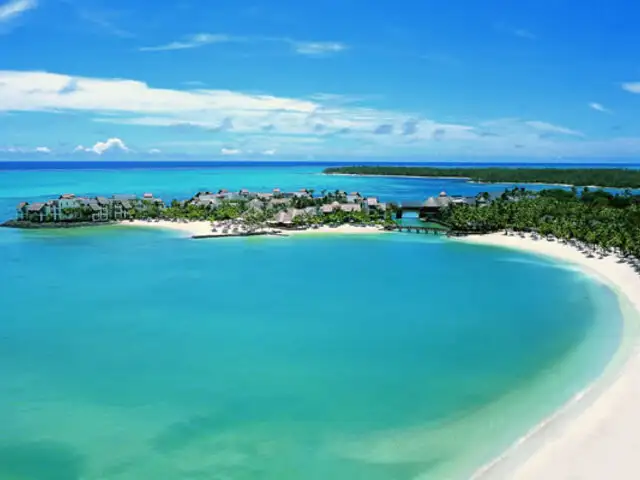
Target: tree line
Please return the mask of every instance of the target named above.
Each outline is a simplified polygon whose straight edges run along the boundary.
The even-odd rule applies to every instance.
[[[536,232],[542,235],[551,235],[564,240],[577,240],[608,251],[613,249],[636,256],[640,256],[640,203],[637,196],[633,196],[628,193],[613,195],[600,190],[594,191],[587,189],[582,191],[548,190],[533,192],[518,187],[505,192],[486,206],[452,205],[442,210],[440,217],[453,231],[471,233],[486,233],[509,229],[524,232]]]
[[[550,168],[462,167],[380,166],[346,166],[326,168],[323,173],[331,174],[371,175],[392,176],[429,177],[451,177],[468,179],[475,182],[492,183],[530,183],[559,184],[581,186],[593,186],[617,188],[640,188],[640,169],[608,168]]]

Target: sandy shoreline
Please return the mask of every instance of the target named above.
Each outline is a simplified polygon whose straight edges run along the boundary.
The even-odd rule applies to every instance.
[[[353,177],[380,178],[392,178],[415,179],[439,179],[460,180],[464,180],[470,183],[471,177],[467,177],[459,176],[455,177],[451,176],[430,176],[408,175],[386,175],[364,174],[357,174],[335,173],[322,173],[322,175],[337,176]]]
[[[568,479],[593,480],[612,478],[619,480],[640,478],[640,457],[637,453],[637,436],[640,429],[640,358],[638,344],[633,344],[629,355],[609,378],[602,378],[578,395],[567,405],[532,430],[498,458],[478,470],[472,479],[564,480]],[[511,248],[552,257],[578,266],[587,273],[597,276],[613,288],[621,298],[621,305],[626,308],[624,321],[636,328],[640,313],[640,278],[629,265],[617,262],[617,258],[613,256],[601,259],[587,257],[573,247],[559,243],[497,234],[467,237],[458,241]]]
[[[162,220],[156,222],[152,221],[137,220],[120,222],[119,225],[124,226],[151,228],[157,228],[184,233],[185,237],[190,237],[194,235],[204,235],[212,233],[211,223],[206,221],[196,221],[184,223],[180,222],[173,222]]]
[[[364,174],[355,174],[333,173],[325,174],[324,172],[323,175],[355,177],[365,177],[372,178],[376,177],[389,178],[420,179],[435,179],[458,180],[464,180],[466,183],[480,185],[537,185],[557,187],[565,187],[569,188],[575,186],[570,184],[556,183],[532,182],[511,182],[507,181],[501,182],[475,181],[470,177],[460,176],[430,176],[408,175],[386,175]],[[626,187],[611,187],[591,185],[584,186],[580,185],[575,187],[579,189],[586,187],[592,189],[604,189],[609,188],[618,190],[622,190]]]
[[[154,221],[133,220],[121,222],[118,225],[149,228],[157,228],[167,230],[171,230],[182,233],[187,237],[207,235],[213,237],[233,237],[239,235],[228,234],[222,233],[222,229],[218,227],[217,232],[212,232],[211,221],[172,222],[166,220]],[[282,236],[314,235],[323,234],[374,234],[389,233],[377,227],[366,226],[362,227],[350,225],[342,225],[335,228],[326,226],[322,226],[316,229],[296,230],[274,229],[267,230],[279,230]]]

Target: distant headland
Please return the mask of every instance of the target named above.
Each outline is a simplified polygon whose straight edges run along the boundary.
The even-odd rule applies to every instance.
[[[561,169],[551,168],[512,168],[486,167],[478,168],[466,167],[444,168],[439,167],[375,166],[345,166],[326,168],[323,173],[330,174],[380,176],[394,176],[466,179],[478,183],[518,183],[578,186],[591,186],[636,189],[640,188],[640,169],[609,168],[565,168]]]

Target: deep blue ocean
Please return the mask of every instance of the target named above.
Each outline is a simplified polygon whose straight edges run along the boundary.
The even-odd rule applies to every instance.
[[[572,267],[535,256],[415,234],[190,240],[170,232],[120,227],[54,231],[0,230],[0,480],[357,479],[367,480],[465,478],[594,380],[602,371],[621,341],[621,316],[616,295],[605,286]],[[198,190],[340,189],[378,196],[384,200],[419,200],[444,190],[451,194],[471,195],[486,190],[498,192],[510,185],[473,185],[463,180],[335,177],[321,175],[323,164],[89,164],[12,164],[0,162],[0,221],[13,217],[17,202],[42,200],[69,192],[86,195],[151,192],[166,200],[189,197]]]

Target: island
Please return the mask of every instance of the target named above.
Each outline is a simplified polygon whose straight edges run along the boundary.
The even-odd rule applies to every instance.
[[[529,184],[536,183],[552,185],[583,186],[592,186],[636,189],[640,188],[640,169],[608,168],[543,168],[457,167],[387,166],[343,166],[324,169],[324,174],[330,174],[378,176],[395,176],[441,178],[458,178],[480,183],[508,183]]]

